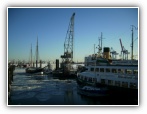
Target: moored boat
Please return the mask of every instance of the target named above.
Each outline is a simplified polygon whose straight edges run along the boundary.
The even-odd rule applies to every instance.
[[[37,36],[37,40],[36,53],[36,67],[34,67],[34,62],[33,64],[33,68],[32,65],[32,44],[31,47],[31,64],[30,62],[31,66],[31,67],[26,68],[26,73],[36,73],[43,72],[44,68],[41,68],[42,64],[41,59],[40,62],[40,67],[38,67],[38,60],[39,56],[38,49],[38,38]]]
[[[87,70],[83,72],[78,73],[77,76],[77,83],[81,85],[89,85],[93,86],[96,85],[96,86],[101,88],[102,87],[107,87],[109,89],[109,93],[112,94],[119,94],[121,95],[128,94],[132,96],[138,96],[138,65],[124,65],[122,64],[118,65],[106,64],[108,65],[100,64],[101,63],[93,65],[86,66]]]
[[[43,72],[43,68],[37,68],[33,67],[30,67],[26,68],[26,73],[34,73]]]
[[[116,95],[126,95],[138,97],[138,60],[111,60],[110,55],[110,51],[108,47],[104,48],[104,54],[98,55],[94,54],[91,56],[85,57],[85,66],[87,70],[82,72],[77,73],[77,83],[81,85],[87,85],[100,87],[107,87],[109,92],[109,94]]]

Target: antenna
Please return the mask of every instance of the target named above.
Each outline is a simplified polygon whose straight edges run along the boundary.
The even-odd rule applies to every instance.
[[[136,27],[133,25],[131,25],[132,29],[131,32],[132,30],[132,39],[131,52],[131,60],[133,60],[133,47],[134,43],[133,45],[134,40],[133,42],[134,33],[133,29],[134,27],[137,31],[138,29],[138,27]]]
[[[102,39],[105,39],[103,37],[103,33],[101,31],[101,36],[97,38],[99,38],[99,46],[98,44],[99,48],[99,53],[103,52],[102,51]]]

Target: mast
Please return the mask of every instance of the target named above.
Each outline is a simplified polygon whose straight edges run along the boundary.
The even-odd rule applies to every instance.
[[[95,54],[95,43],[94,45],[94,56]]]
[[[99,41],[99,54],[103,53],[102,52],[102,41],[104,38],[103,37],[103,33],[101,31],[101,36],[98,38],[100,38]]]
[[[101,33],[101,52],[102,50],[102,31]]]
[[[131,51],[132,49],[131,54],[131,60],[133,60],[133,24],[132,27],[132,31],[131,29],[132,33],[132,40]]]
[[[36,69],[38,66],[38,37],[37,35],[37,40],[36,53]]]
[[[31,68],[32,66],[32,43],[31,45]]]

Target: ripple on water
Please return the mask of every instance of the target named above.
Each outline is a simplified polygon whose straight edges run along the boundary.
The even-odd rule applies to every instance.
[[[17,95],[13,95],[11,96],[11,100],[15,100],[24,99],[28,99],[34,97],[36,93],[34,92],[19,92],[21,93],[17,93]]]
[[[36,98],[40,101],[46,101],[50,99],[51,97],[51,95],[47,92],[41,92],[43,93],[38,93],[36,96]]]

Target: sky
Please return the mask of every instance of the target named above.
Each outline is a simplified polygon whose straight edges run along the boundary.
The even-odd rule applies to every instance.
[[[139,40],[138,36],[139,26],[139,19],[138,17],[139,13],[137,7],[113,8],[99,8],[97,7],[93,8],[89,7],[89,8],[84,7],[80,8],[39,8],[28,8],[30,7],[22,8],[17,8],[9,7],[7,10],[7,21],[8,57],[8,61],[15,60],[22,60],[29,61],[30,56],[31,44],[32,46],[33,56],[35,59],[35,54],[37,38],[38,36],[39,54],[39,59],[47,61],[54,61],[57,59],[61,60],[60,56],[64,54],[64,43],[70,20],[71,16],[75,11],[74,28],[74,61],[83,62],[85,57],[94,53],[94,43],[97,46],[99,43],[99,39],[102,32],[103,36],[103,47],[109,47],[116,51],[120,54],[121,50],[121,47],[119,39],[121,38],[122,43],[125,48],[131,53],[131,39],[132,41],[131,32],[132,28],[131,25],[136,26],[133,28],[134,32],[134,56],[137,60],[138,54],[138,44]],[[119,55],[116,57],[119,58]],[[130,54],[129,57],[130,60]]]

